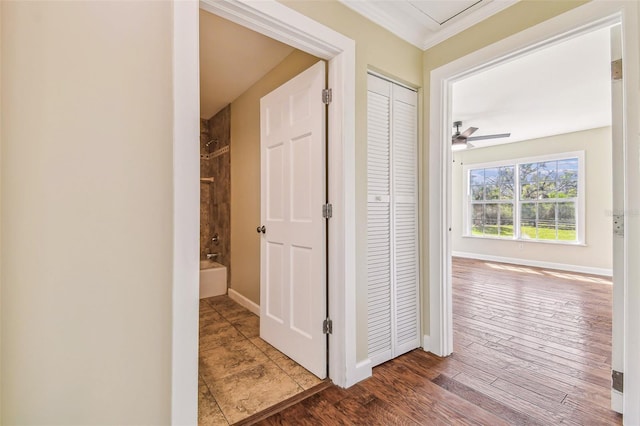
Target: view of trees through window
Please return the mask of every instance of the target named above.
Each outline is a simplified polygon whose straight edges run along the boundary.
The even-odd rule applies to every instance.
[[[576,213],[578,193],[578,157],[558,160],[524,163],[489,168],[473,169],[469,171],[469,190],[471,206],[471,234],[475,236],[485,236],[542,240],[577,241],[576,224]]]

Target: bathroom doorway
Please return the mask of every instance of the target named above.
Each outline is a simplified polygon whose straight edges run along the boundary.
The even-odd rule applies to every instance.
[[[200,237],[201,283],[199,367],[199,423],[236,423],[296,395],[305,395],[322,381],[259,337],[260,281],[260,250],[261,234],[255,231],[260,222],[260,98],[318,61],[318,58],[266,37],[200,9],[201,138],[200,142],[201,200],[201,233]],[[224,286],[203,284],[218,279],[212,276],[218,268],[225,271]]]

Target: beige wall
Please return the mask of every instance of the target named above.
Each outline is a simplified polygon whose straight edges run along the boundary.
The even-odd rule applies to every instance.
[[[591,268],[612,269],[612,263],[612,180],[611,127],[600,128],[516,143],[458,152],[454,156],[455,161],[452,173],[453,183],[452,250],[467,253],[571,265]],[[471,165],[511,159],[517,159],[573,151],[585,151],[585,201],[586,219],[585,238],[586,246],[562,245],[542,243],[473,238],[461,236],[464,230],[463,215],[463,196],[465,189],[464,167]]]
[[[1,171],[2,167],[2,124],[1,104],[2,94],[2,57],[1,53],[2,39],[2,7],[0,3],[0,243],[2,240],[1,232],[2,214],[2,175]],[[1,384],[3,380],[2,373],[2,295],[2,257],[1,242],[0,244],[0,423],[2,423],[2,388]]]
[[[172,9],[170,2],[2,2],[2,161],[1,165],[2,227],[2,424],[166,424],[170,423],[171,395],[172,166]]]
[[[423,83],[425,96],[423,112],[424,122],[423,135],[429,135],[429,96],[430,76],[432,71],[437,68],[540,23],[588,2],[580,0],[564,0],[552,1],[522,0],[514,5],[435,46],[425,51],[423,57]],[[429,307],[428,274],[428,230],[426,226],[428,222],[428,200],[426,196],[422,201],[423,215],[422,214],[423,232],[422,274],[423,278],[423,307]],[[428,184],[428,171],[425,165],[429,164],[428,149],[424,149],[421,157],[423,166],[422,171],[423,193],[427,194]],[[429,314],[425,308],[423,318],[423,330],[425,335],[429,335]],[[424,144],[428,144],[426,137]]]
[[[320,60],[303,52],[295,50],[273,69],[231,104],[231,263],[233,271],[231,278],[231,288],[255,303],[260,304],[260,237],[255,230],[260,222],[260,98],[270,92]]]
[[[422,87],[422,51],[362,17],[337,1],[283,1],[286,5],[343,34],[356,41],[356,109],[355,113],[356,195],[356,286],[357,310],[356,314],[357,332],[357,360],[367,359],[367,264],[366,260],[367,242],[367,213],[366,209],[367,179],[367,107],[367,69],[373,69],[417,88]],[[419,104],[423,94],[419,91]]]

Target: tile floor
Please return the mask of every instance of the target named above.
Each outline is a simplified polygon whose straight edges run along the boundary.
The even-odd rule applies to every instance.
[[[217,296],[200,300],[199,351],[199,425],[229,425],[237,422],[314,386],[322,381],[270,345],[259,338],[259,317],[249,311],[226,296]]]

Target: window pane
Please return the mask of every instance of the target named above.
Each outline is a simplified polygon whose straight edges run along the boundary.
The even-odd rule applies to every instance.
[[[576,222],[575,203],[571,202],[562,202],[557,204],[558,214],[558,240],[573,241],[577,241],[576,226]]]
[[[483,185],[484,183],[484,169],[476,169],[470,171],[470,185]]]
[[[558,161],[558,170],[557,183],[559,195],[559,198],[573,198],[578,196],[577,190],[578,174],[578,161],[577,157],[572,159],[567,159]]]
[[[488,200],[498,200],[500,197],[500,190],[498,185],[489,185],[485,186],[485,199]]]
[[[484,186],[478,185],[471,187],[471,198],[473,201],[477,201],[485,199],[484,198]]]
[[[537,185],[536,183],[522,183],[521,186],[521,199],[524,200],[534,200],[538,198]]]
[[[556,181],[539,181],[538,186],[538,199],[556,198],[557,196],[556,185]]]
[[[500,199],[505,200],[509,200],[513,199],[514,189],[514,166],[508,166],[499,168],[499,177],[500,195]]]
[[[558,179],[556,184],[558,193],[557,198],[574,198],[578,196],[578,192],[577,185],[578,185],[577,178],[578,177],[571,173],[565,173],[560,175]]]
[[[484,169],[485,181],[485,185],[496,185],[498,182],[499,168],[486,168],[488,169]]]
[[[485,235],[498,235],[498,204],[485,204],[484,232]]]
[[[556,183],[557,189],[556,194],[556,198],[573,198],[577,197],[578,193],[577,186],[577,181],[560,180]]]
[[[484,208],[484,204],[472,204],[472,224],[471,231],[472,235],[483,235],[483,230]]]
[[[557,240],[556,231],[556,211],[555,213],[556,203],[538,203],[538,221],[537,223],[538,227],[537,231],[538,231],[537,238],[541,240]]]
[[[520,179],[521,183],[533,183],[537,181],[537,173],[538,163],[529,163],[525,164],[521,164],[519,167],[520,171]]]
[[[578,172],[578,158],[574,158],[570,159],[566,159],[557,161],[557,169],[558,177],[565,175],[570,176],[577,178]]]
[[[513,204],[500,204],[499,207],[500,212],[499,221],[499,232],[500,236],[507,237],[513,237]]]
[[[534,200],[538,198],[537,187],[537,175],[538,163],[527,163],[519,166],[520,182],[520,196],[522,200]]]
[[[538,163],[538,181],[555,181],[557,175],[556,170],[558,161],[549,161],[545,162]]]
[[[537,238],[536,227],[536,203],[522,203],[521,206],[520,226],[521,238],[528,238],[533,239]]]

